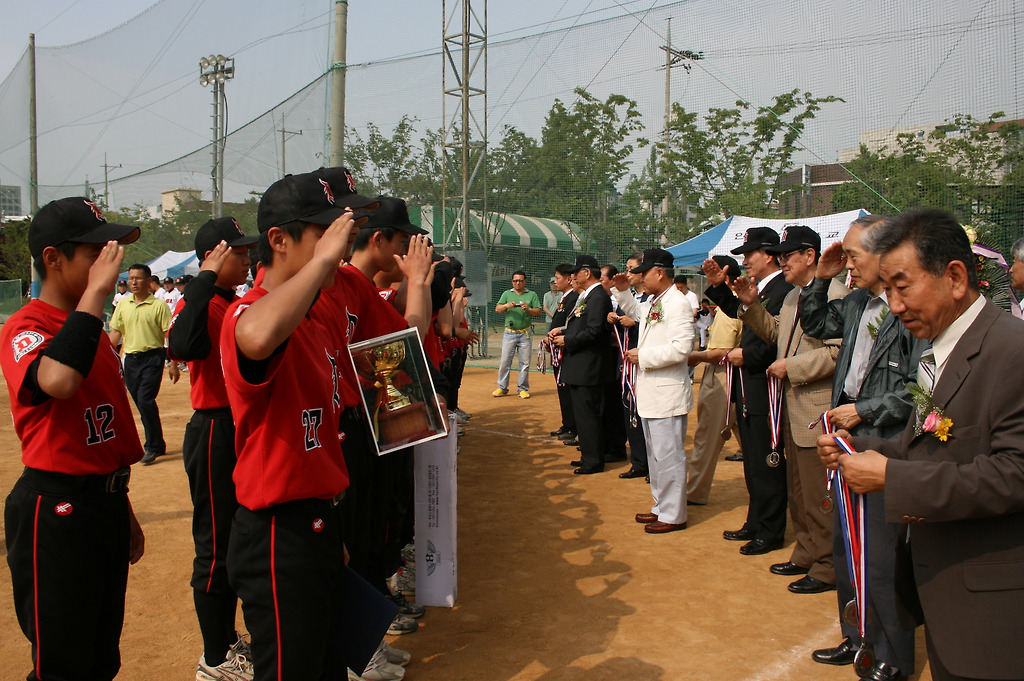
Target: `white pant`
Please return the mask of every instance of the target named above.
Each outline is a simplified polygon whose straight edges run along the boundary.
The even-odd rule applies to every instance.
[[[679,524],[687,522],[686,486],[687,482],[687,461],[684,446],[687,424],[687,415],[655,419],[641,418],[642,425],[647,444],[648,460],[652,494],[654,501],[651,512],[658,516],[659,521],[671,524]]]

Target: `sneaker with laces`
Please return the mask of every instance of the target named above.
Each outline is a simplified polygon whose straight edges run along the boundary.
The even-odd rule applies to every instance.
[[[397,681],[403,678],[405,674],[405,670],[402,666],[395,665],[389,662],[379,647],[361,676],[364,681]]]
[[[254,678],[253,665],[245,655],[229,653],[228,658],[221,664],[214,667],[208,666],[205,661],[205,656],[201,657],[198,664],[196,674],[196,681],[250,681]]]
[[[518,393],[519,397],[523,399],[528,399],[530,398],[530,394],[528,391],[524,390],[520,390]]]
[[[404,667],[411,661],[411,653],[394,647],[383,640],[380,645],[380,649],[385,658],[392,664]]]
[[[363,681],[362,677],[357,674],[351,669],[347,669],[348,681]]]
[[[454,412],[459,423],[465,423],[469,421],[471,417],[471,415],[467,413],[460,409],[456,409]]]
[[[416,619],[397,613],[392,622],[389,626],[387,634],[392,635],[403,635],[415,632],[418,628],[418,623]]]
[[[492,397],[500,397],[508,395],[508,390],[506,389],[499,388],[492,392]]]
[[[236,642],[230,646],[231,653],[238,655],[243,655],[247,660],[252,660],[250,642],[248,634],[244,634],[236,632],[238,638]]]
[[[421,617],[425,614],[425,607],[407,600],[403,594],[399,593],[390,596],[391,600],[399,607],[398,614],[417,619]]]
[[[387,580],[388,586],[391,593],[400,593],[409,596],[415,595],[415,571],[412,563],[406,563],[404,566],[400,567],[396,573]]]

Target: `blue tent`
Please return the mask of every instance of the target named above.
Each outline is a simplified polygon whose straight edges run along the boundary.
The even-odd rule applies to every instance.
[[[837,241],[842,241],[852,221],[868,213],[863,208],[834,214],[794,219],[770,219],[733,216],[716,226],[695,237],[667,249],[674,257],[674,265],[679,266],[700,266],[704,260],[712,255],[725,254],[743,243],[746,231],[753,227],[766,226],[781,234],[788,225],[797,224],[806,225],[820,234],[822,250]]]

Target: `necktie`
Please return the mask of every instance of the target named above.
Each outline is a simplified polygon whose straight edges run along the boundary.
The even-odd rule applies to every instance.
[[[923,351],[919,364],[917,376],[917,383],[924,389],[930,393],[933,389],[935,381],[936,367],[936,362],[933,347],[929,344],[927,348]]]

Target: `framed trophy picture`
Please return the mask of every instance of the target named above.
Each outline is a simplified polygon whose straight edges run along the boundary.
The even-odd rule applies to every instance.
[[[447,420],[439,408],[434,386],[428,370],[427,359],[417,329],[411,328],[349,345],[349,350],[376,447],[379,455],[447,435]]]

